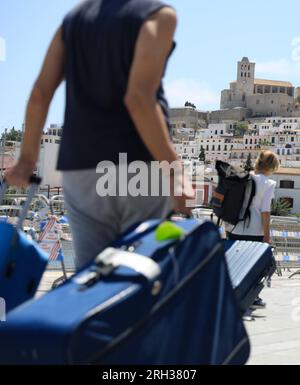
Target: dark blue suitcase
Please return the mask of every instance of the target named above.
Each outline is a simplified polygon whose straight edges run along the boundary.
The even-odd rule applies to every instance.
[[[7,223],[0,223],[0,296],[5,302],[6,312],[10,311],[34,296],[38,288],[39,284],[48,262],[48,257],[40,250],[36,244],[29,240],[22,231],[22,225],[28,211],[32,199],[35,194],[40,178],[31,178],[32,185],[29,192],[28,198],[21,213],[17,226],[16,228]],[[5,182],[1,189],[0,198],[1,203],[7,190]]]
[[[225,244],[226,254],[226,258],[230,275],[235,293],[242,313],[246,312],[253,303],[263,289],[265,281],[271,279],[276,270],[276,263],[272,248],[269,244],[263,243],[244,241],[239,241],[235,242],[231,241],[226,241]]]
[[[194,220],[187,220],[176,223],[186,232],[182,239],[157,242],[154,229],[158,226],[157,222],[144,223],[118,242],[119,249],[107,249],[88,267],[57,289],[37,300],[20,307],[9,315],[6,323],[0,325],[0,364],[120,364],[124,365],[219,364],[245,364],[249,355],[249,342],[231,284],[226,264],[223,245],[216,227],[211,223],[200,224]]]

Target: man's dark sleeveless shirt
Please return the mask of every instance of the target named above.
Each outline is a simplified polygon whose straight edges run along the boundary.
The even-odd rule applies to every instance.
[[[129,162],[137,160],[151,161],[152,157],[139,136],[135,126],[125,106],[124,101],[131,67],[133,60],[136,42],[143,24],[147,18],[165,6],[162,2],[155,0],[87,0],[81,4],[67,15],[63,23],[63,40],[65,45],[66,57],[65,73],[67,86],[65,120],[63,134],[58,163],[58,170],[79,170],[95,168],[100,161],[107,160],[118,164],[119,158],[119,153],[127,153]],[[161,106],[168,124],[169,122],[168,104],[161,84],[157,94],[157,99]]]

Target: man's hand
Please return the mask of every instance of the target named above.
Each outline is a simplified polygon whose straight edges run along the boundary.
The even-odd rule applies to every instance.
[[[193,209],[187,205],[195,199],[195,191],[187,177],[185,175],[178,178],[171,177],[171,187],[172,197],[174,201],[175,206],[175,210],[183,214],[191,215]]]
[[[31,177],[35,169],[35,166],[33,165],[20,160],[14,167],[8,170],[5,174],[5,178],[7,182],[10,186],[19,187],[19,188],[28,186],[30,181],[30,177]]]

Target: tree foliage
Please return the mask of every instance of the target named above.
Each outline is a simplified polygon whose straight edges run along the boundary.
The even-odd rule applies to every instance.
[[[202,146],[200,153],[199,158],[200,161],[205,162],[206,160],[206,155],[205,150]]]
[[[249,153],[246,161],[244,166],[244,170],[247,172],[250,172],[254,170],[254,166],[253,166],[251,154]]]
[[[235,136],[241,136],[241,137],[245,135],[247,132],[249,128],[249,127],[248,123],[244,122],[240,122],[236,124],[234,132],[235,134]]]
[[[11,130],[7,130],[6,134],[4,133],[2,133],[1,137],[1,141],[3,141],[5,139],[6,142],[21,142],[22,138],[22,132],[21,130],[17,130],[13,127]],[[7,145],[9,146],[10,144],[8,143]]]
[[[291,206],[289,202],[285,199],[284,198],[280,198],[276,200],[273,200],[272,205],[272,215],[277,216],[289,216],[291,213]]]
[[[194,109],[196,109],[196,105],[188,101],[185,103],[185,107],[190,107]]]

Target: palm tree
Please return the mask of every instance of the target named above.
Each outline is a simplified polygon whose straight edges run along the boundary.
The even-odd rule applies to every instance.
[[[291,206],[287,199],[281,198],[277,199],[279,200],[273,200],[272,205],[272,215],[277,216],[289,216],[291,213]]]

